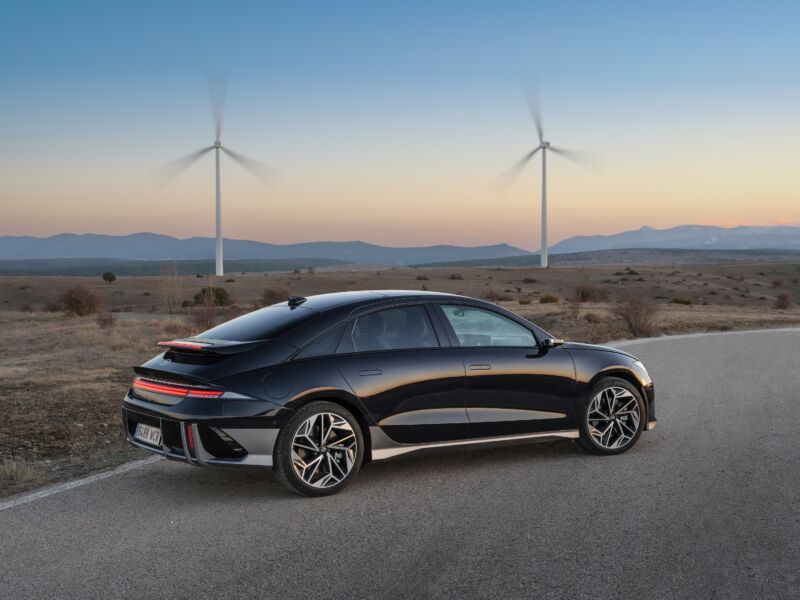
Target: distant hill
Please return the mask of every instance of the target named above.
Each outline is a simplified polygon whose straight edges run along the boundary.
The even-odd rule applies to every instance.
[[[214,258],[215,239],[206,237],[180,239],[169,236],[150,233],[137,233],[132,235],[118,236],[91,234],[62,234],[45,238],[26,236],[0,236],[0,259],[63,258],[99,258],[141,260],[201,260]],[[474,247],[443,245],[420,247],[386,247],[358,241],[348,242],[312,242],[281,245],[245,240],[225,239],[225,259],[257,259],[261,260],[310,259],[322,258],[348,262],[394,265],[407,265],[416,263],[491,258],[526,254],[525,250],[504,244]]]
[[[555,266],[632,265],[659,265],[716,264],[736,262],[744,263],[779,262],[800,262],[800,250],[717,250],[621,249],[556,254],[550,256],[550,265]],[[527,255],[490,259],[444,262],[415,265],[421,267],[539,267],[540,259],[538,254],[525,254]]]
[[[151,276],[160,275],[169,261],[86,258],[59,258],[57,259],[32,259],[0,260],[0,275],[61,276],[97,276],[106,271],[110,271],[119,276]],[[314,269],[350,264],[345,262],[331,259],[291,259],[261,260],[257,259],[229,260],[225,259],[225,270],[227,274],[235,274],[241,272],[266,272]],[[179,275],[211,275],[215,273],[215,260],[181,260],[175,261]]]
[[[693,225],[685,225],[662,230],[646,227],[611,235],[581,236],[571,237],[552,246],[550,250],[552,254],[605,250],[639,248],[724,250],[748,250],[761,249],[784,250],[800,250],[800,227],[781,226],[769,227],[744,226],[729,228]]]

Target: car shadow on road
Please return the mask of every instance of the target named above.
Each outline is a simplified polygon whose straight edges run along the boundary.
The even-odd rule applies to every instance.
[[[547,443],[530,443],[488,448],[453,448],[432,453],[419,453],[364,465],[353,483],[341,493],[350,497],[365,494],[372,495],[375,488],[400,485],[414,486],[433,478],[444,477],[462,479],[464,475],[480,478],[521,463],[530,463],[532,467],[539,463],[551,463],[555,461],[573,460],[585,454],[574,442],[565,440]],[[168,490],[172,500],[191,502],[199,498],[206,500],[216,495],[225,501],[252,501],[263,502],[267,499],[283,500],[300,499],[298,495],[290,493],[274,480],[271,471],[255,471],[233,468],[216,468],[190,469],[183,465],[172,465],[159,476],[169,480],[159,489]]]

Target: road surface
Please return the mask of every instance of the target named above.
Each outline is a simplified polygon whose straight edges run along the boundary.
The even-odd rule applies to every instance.
[[[0,511],[0,597],[9,598],[371,598],[800,598],[800,330],[712,335],[630,343],[624,348],[644,360],[656,382],[658,427],[643,436],[632,452],[616,457],[589,457],[569,441],[490,450],[478,450],[368,465],[342,494],[318,500],[289,495],[266,474],[194,468],[161,460],[132,471]]]

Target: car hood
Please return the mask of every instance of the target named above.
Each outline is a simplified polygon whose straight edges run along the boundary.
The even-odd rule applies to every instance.
[[[565,342],[563,347],[569,350],[581,350],[598,351],[609,352],[624,355],[636,360],[636,357],[619,349],[607,346],[598,345],[573,342]]]

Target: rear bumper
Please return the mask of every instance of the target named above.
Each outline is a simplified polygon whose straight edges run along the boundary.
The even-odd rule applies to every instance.
[[[171,460],[181,461],[194,466],[228,466],[270,468],[273,464],[272,455],[279,428],[270,426],[272,420],[259,417],[248,419],[236,418],[207,420],[185,416],[177,417],[174,413],[161,410],[159,405],[153,406],[129,395],[123,401],[122,414],[123,433],[128,443]],[[161,434],[161,446],[156,446],[139,440],[134,437],[138,423],[160,428]]]

